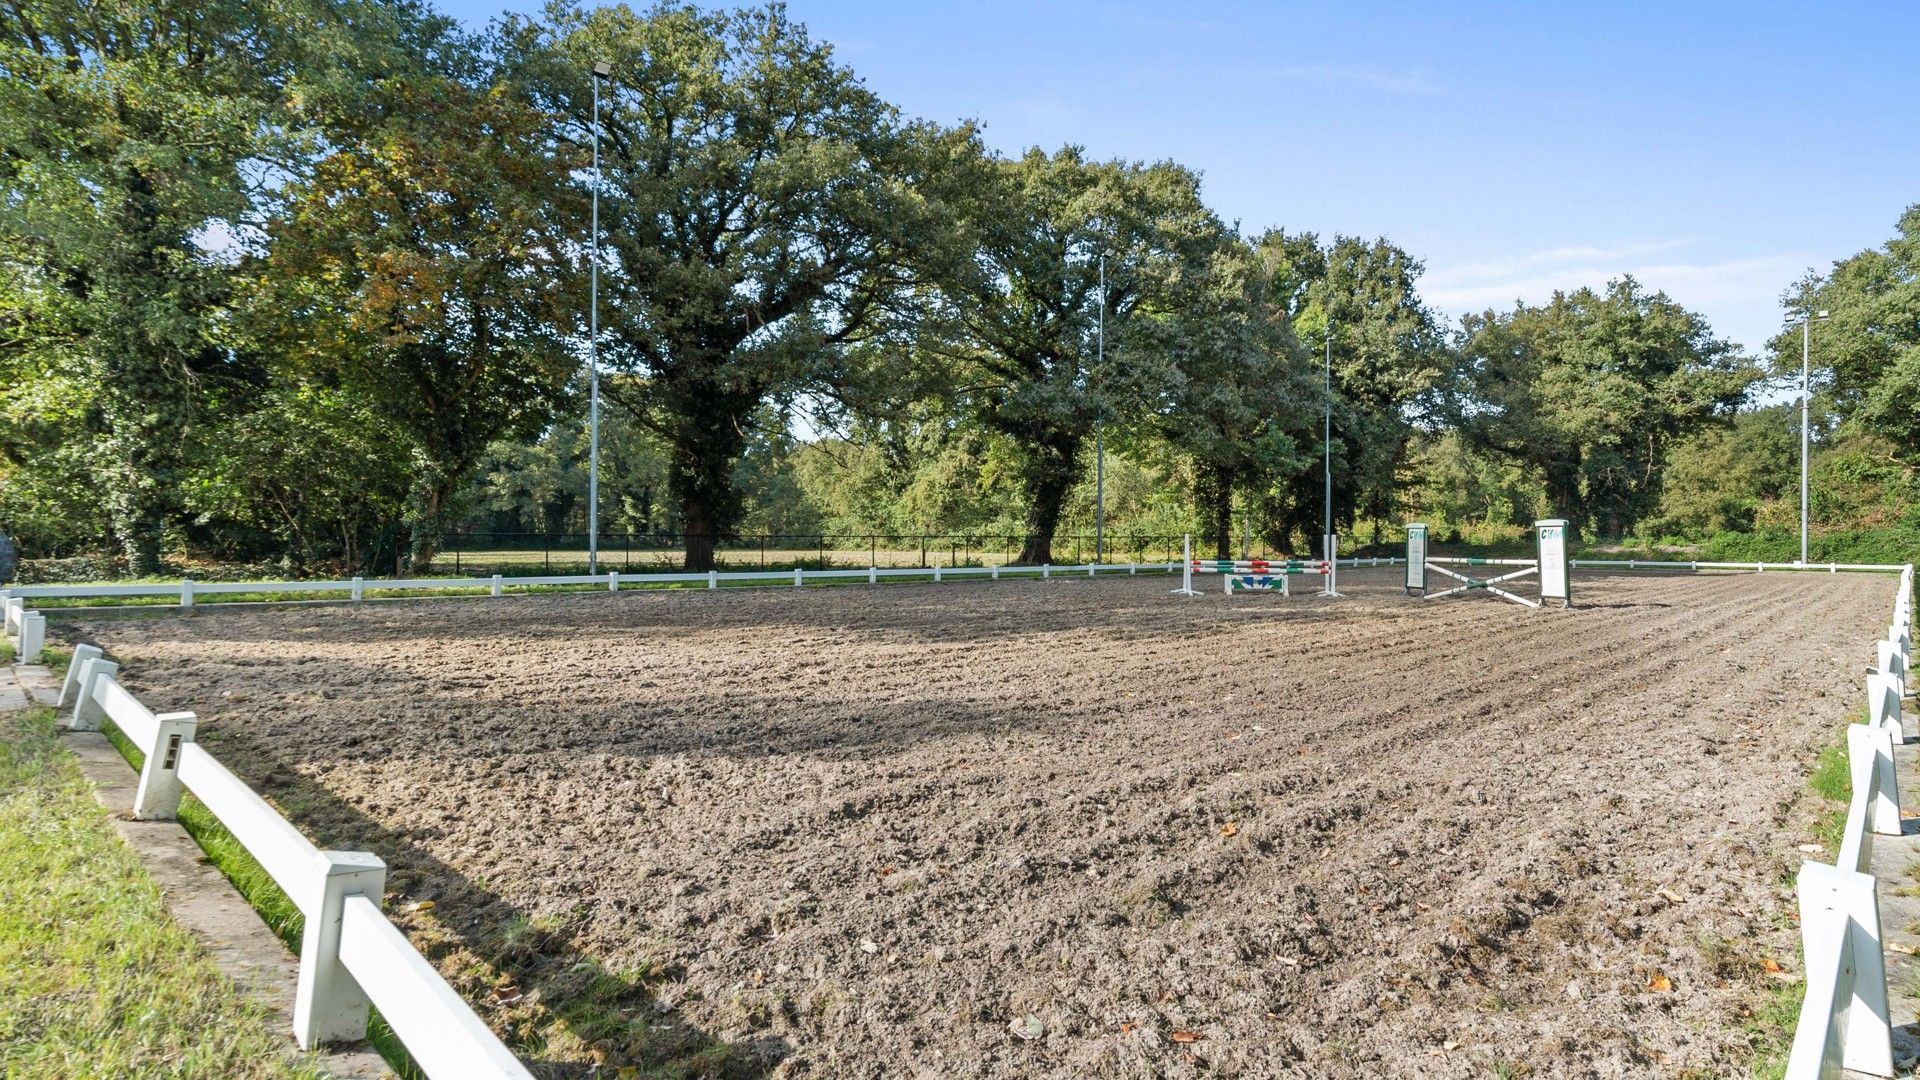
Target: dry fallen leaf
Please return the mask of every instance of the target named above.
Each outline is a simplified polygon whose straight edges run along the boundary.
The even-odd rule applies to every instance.
[[[1019,1038],[1029,1040],[1041,1038],[1045,1033],[1045,1024],[1038,1016],[1030,1015],[1013,1020],[1009,1026],[1012,1033]]]
[[[1237,824],[1233,822],[1228,822],[1223,825],[1221,832],[1224,837],[1231,837],[1237,834],[1238,830]]]
[[[424,912],[432,910],[436,907],[436,903],[431,900],[423,900],[411,905],[410,910],[416,912]]]
[[[1769,973],[1776,973],[1782,970],[1781,966],[1778,961],[1770,957],[1762,959],[1762,968]]]
[[[1199,1041],[1205,1037],[1197,1031],[1182,1029],[1176,1029],[1170,1033],[1169,1037],[1172,1042],[1179,1043],[1191,1043]]]
[[[1132,1032],[1139,1024],[1131,1021],[1123,1021],[1120,1025],[1120,1030],[1122,1034],[1127,1034]]]
[[[1657,972],[1648,979],[1647,988],[1655,992],[1671,992],[1673,988],[1672,980],[1665,975]]]
[[[504,1005],[510,1005],[519,1002],[524,996],[519,987],[513,984],[492,987],[492,995],[497,1003]]]

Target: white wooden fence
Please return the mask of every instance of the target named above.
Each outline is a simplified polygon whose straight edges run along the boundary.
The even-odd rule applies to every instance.
[[[183,793],[190,791],[248,851],[304,916],[294,1017],[295,1038],[302,1048],[365,1038],[370,1004],[377,1007],[414,1059],[432,1080],[532,1080],[529,1072],[382,913],[386,864],[368,852],[323,851],[195,741],[196,717],[192,712],[154,713],[117,681],[118,666],[93,645],[77,646],[58,700],[61,708],[72,706],[71,728],[96,731],[108,720],[145,755],[132,810],[136,819],[173,819]]]
[[[701,585],[717,590],[725,582],[804,585],[810,582],[859,579],[874,585],[887,578],[929,577],[936,582],[954,579],[1077,576],[1178,572],[1178,562],[1146,563],[971,567],[809,569],[648,573],[610,572],[596,575],[502,576],[455,578],[393,579],[354,579],[323,581],[197,582],[190,579],[164,584],[50,585],[11,586],[5,594],[13,599],[176,597],[180,607],[193,607],[197,597],[225,594],[346,594],[350,600],[362,600],[368,591],[417,592],[486,590],[496,597],[511,589],[558,586],[601,587],[617,592],[623,585]]]
[[[118,666],[92,645],[76,647],[59,700],[77,730],[96,730],[108,719],[145,754],[133,810],[135,818],[173,818],[183,791],[193,792],[262,866],[305,916],[295,1015],[295,1037],[302,1047],[365,1038],[369,1003],[378,1007],[429,1078],[531,1076],[381,912],[386,865],[372,854],[320,850],[196,742],[193,712],[153,713],[116,681]],[[1867,873],[1874,835],[1900,835],[1901,817],[1893,748],[1905,740],[1901,707],[1910,657],[1914,567],[1902,567],[1887,633],[1876,645],[1874,670],[1867,676],[1867,724],[1848,727],[1848,752],[1852,790],[1836,866],[1806,861],[1796,878],[1807,986],[1786,1073],[1787,1080],[1819,1080],[1845,1068],[1882,1076],[1894,1075],[1876,879]],[[178,595],[190,607],[196,592],[348,591],[358,600],[367,586],[385,589],[504,588],[495,578],[316,582],[242,583],[118,586],[39,586],[13,589],[0,603],[7,633],[25,662],[38,659],[44,642],[44,616],[25,607],[24,598]],[[926,575],[927,569],[839,570],[512,578],[517,586],[673,582],[779,580],[801,586],[808,580]],[[1125,571],[1177,572],[1178,563],[932,569],[933,578]],[[1750,564],[1760,570],[1887,570],[1891,567],[1856,565]],[[1660,568],[1745,569],[1748,564],[1665,563]],[[1356,565],[1391,563],[1381,560],[1341,560]],[[1581,566],[1617,565],[1582,559]],[[1628,560],[1631,569],[1657,565]]]
[[[45,619],[43,614],[26,608],[24,599],[0,591],[0,620],[4,620],[4,631],[8,641],[14,646],[18,661],[25,663],[37,663],[42,655],[45,639]]]
[[[1849,769],[1852,789],[1835,866],[1805,861],[1796,879],[1806,986],[1786,1073],[1787,1080],[1817,1080],[1837,1076],[1842,1068],[1880,1076],[1894,1076],[1884,951],[1877,901],[1877,880],[1868,871],[1875,835],[1900,835],[1902,829],[1894,750],[1905,738],[1901,707],[1909,656],[1914,574],[1911,565],[1902,569],[1886,638],[1876,643],[1874,671],[1867,676],[1867,723],[1848,726]]]

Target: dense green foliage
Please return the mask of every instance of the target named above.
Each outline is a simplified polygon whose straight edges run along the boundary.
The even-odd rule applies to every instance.
[[[1769,405],[1797,381],[1800,312],[1830,310],[1813,332],[1815,556],[1912,559],[1920,432],[1920,207],[1908,209],[1891,241],[1792,285],[1767,358],[1743,357],[1696,314],[1626,278],[1446,324],[1419,297],[1420,259],[1385,239],[1234,229],[1207,208],[1197,174],[1176,162],[1101,161],[1074,146],[992,154],[974,129],[904,118],[777,6],[730,11],[557,5],[471,36],[409,0],[297,0],[276,4],[27,0],[0,14],[0,519],[32,556],[117,552],[118,570],[151,575],[186,553],[295,571],[426,571],[445,532],[578,533],[587,523],[586,382],[590,195],[600,192],[601,529],[608,534],[665,534],[694,569],[739,533],[1008,535],[1023,561],[1051,561],[1058,537],[1093,529],[1097,455],[1110,534],[1198,534],[1201,550],[1306,550],[1326,528],[1320,438],[1330,428],[1333,527],[1372,543],[1392,543],[1402,520],[1426,518],[1441,541],[1509,541],[1537,516],[1567,516],[1590,542],[1768,559],[1797,555],[1798,408]]]

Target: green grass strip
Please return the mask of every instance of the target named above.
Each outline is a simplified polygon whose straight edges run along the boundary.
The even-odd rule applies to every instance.
[[[177,814],[177,821],[207,855],[209,864],[220,871],[293,954],[299,954],[305,918],[293,902],[237,838],[189,791],[183,795]],[[403,1080],[427,1080],[408,1053],[400,1039],[375,1008],[369,1022],[368,1041]],[[103,724],[103,734],[137,773],[144,765],[144,754],[108,720]]]
[[[52,709],[36,708],[0,716],[0,973],[0,1074],[15,1080],[90,1080],[96,1078],[227,1077],[243,1080],[318,1080],[324,1075],[310,1059],[292,1053],[275,1015],[234,988],[186,931],[170,920],[158,889],[133,852],[121,843],[70,754],[60,745]]]

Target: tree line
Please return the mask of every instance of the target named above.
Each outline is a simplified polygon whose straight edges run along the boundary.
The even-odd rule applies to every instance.
[[[1195,532],[1222,555],[1253,529],[1273,548],[1302,551],[1321,531],[1321,424],[1330,409],[1337,531],[1427,512],[1464,526],[1498,529],[1550,512],[1603,539],[1645,528],[1754,530],[1781,489],[1776,430],[1745,406],[1780,373],[1716,336],[1702,317],[1628,279],[1448,322],[1419,298],[1420,260],[1385,239],[1238,229],[1206,206],[1198,174],[1177,163],[1098,160],[1076,146],[995,154],[974,125],[913,119],[878,97],[778,5],[737,10],[556,6],[470,31],[411,0],[293,0],[287,3],[21,0],[0,13],[0,518],[29,553],[113,549],[132,574],[154,574],[179,543],[288,566],[426,570],[450,528],[574,530],[584,527],[584,405],[596,62],[610,65],[599,93],[599,357],[605,403],[603,520],[612,530],[684,533],[686,566],[711,567],[716,544],[746,529],[1017,532],[1023,562],[1050,561],[1061,528],[1085,527],[1093,443],[1108,449],[1114,526]],[[1817,335],[1823,445],[1884,466],[1874,513],[1902,515],[1920,431],[1910,394],[1920,380],[1920,208],[1892,242],[1791,287],[1788,308],[1833,310]]]

